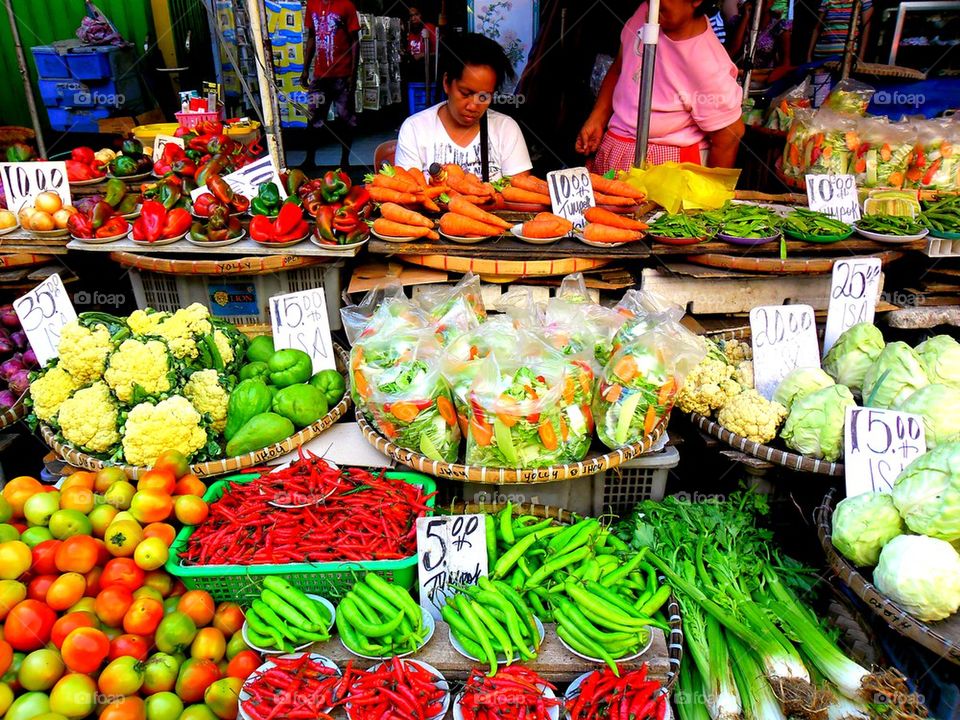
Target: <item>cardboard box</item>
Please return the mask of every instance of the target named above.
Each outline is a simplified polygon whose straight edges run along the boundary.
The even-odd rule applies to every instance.
[[[108,118],[98,121],[98,128],[100,133],[125,135],[131,132],[136,126],[158,123],[162,123],[167,121],[162,111],[158,107],[154,109],[133,117],[127,117],[129,116]]]

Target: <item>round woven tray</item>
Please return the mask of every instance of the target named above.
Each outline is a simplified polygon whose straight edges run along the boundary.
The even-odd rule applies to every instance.
[[[664,686],[669,692],[676,683],[682,656],[683,637],[681,611],[675,596],[671,595],[667,604],[668,621],[671,628],[667,643],[669,664],[670,666]],[[564,509],[530,503],[530,504],[512,504],[513,515],[531,515],[540,519],[552,518],[563,524],[569,524],[576,521],[580,516]],[[480,513],[495,514],[506,506],[501,503],[477,503],[459,502],[455,501],[445,506],[436,506],[435,514],[471,514]],[[666,577],[660,576],[660,583],[667,582]]]
[[[346,392],[340,402],[321,419],[284,440],[248,454],[192,465],[191,471],[201,477],[211,477],[236,472],[247,467],[255,467],[294,451],[299,447],[328,429],[347,412],[351,404],[349,379],[345,374]],[[93,457],[59,441],[54,431],[46,425],[40,425],[42,440],[66,462],[73,466],[89,470],[98,470],[112,464]],[[345,373],[348,363],[348,356],[344,349],[335,343],[334,347],[339,372]],[[148,468],[128,465],[118,465],[131,478],[135,479]]]
[[[111,252],[109,257],[123,266],[165,274],[198,275],[253,275],[274,273],[278,271],[305,268],[329,262],[329,258],[291,255],[287,254],[211,260],[181,260],[152,256],[145,256],[127,252]]]
[[[26,267],[36,265],[41,265],[54,259],[54,256],[50,255],[22,253],[13,254],[0,256],[0,267],[5,268]]]
[[[665,431],[669,416],[663,419],[643,441],[614,450],[603,452],[591,451],[585,459],[577,463],[530,469],[488,467],[435,461],[413,451],[399,447],[379,433],[361,413],[357,411],[356,416],[358,425],[365,438],[379,451],[400,463],[435,477],[484,484],[531,484],[552,482],[594,475],[605,470],[614,468],[650,450],[660,438]]]
[[[757,273],[770,273],[796,275],[813,274],[826,274],[832,272],[833,264],[839,258],[833,257],[787,258],[737,256],[714,253],[687,256],[687,261],[703,266]],[[903,252],[890,250],[866,255],[862,257],[879,257],[883,266],[902,257]]]
[[[24,401],[24,397],[21,397],[13,406],[0,415],[0,429],[6,428],[26,416],[26,409]]]
[[[473,272],[480,275],[482,279],[492,282],[508,282],[521,277],[563,275],[589,270],[607,265],[612,259],[580,258],[567,258],[548,260],[519,261],[513,260],[496,260],[440,255],[400,255],[401,259],[412,264],[434,269],[460,273]]]
[[[960,665],[960,613],[955,614],[945,620],[934,623],[925,623],[913,617],[897,604],[878,591],[874,585],[835,550],[832,541],[832,516],[834,507],[833,496],[835,491],[831,490],[826,495],[822,504],[815,512],[818,535],[829,564],[834,573],[883,620],[896,631],[955,664]]]

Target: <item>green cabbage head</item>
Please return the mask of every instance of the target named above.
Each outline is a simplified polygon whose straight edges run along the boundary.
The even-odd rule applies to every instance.
[[[894,409],[919,415],[923,418],[926,446],[929,450],[945,443],[960,440],[960,388],[937,383],[929,385],[913,393]]]
[[[960,441],[941,445],[915,459],[900,474],[894,484],[892,491],[894,503],[910,531],[950,542],[960,540]]]
[[[841,500],[834,511],[833,520],[832,542],[840,553],[857,566],[875,566],[878,560],[881,550],[888,541],[905,532],[905,525],[894,505],[891,495],[887,493],[867,492]]]
[[[928,376],[931,382],[949,385],[960,390],[960,342],[947,335],[937,335],[919,344],[916,350],[927,371]]]
[[[835,384],[808,394],[795,401],[780,435],[787,446],[803,455],[835,462],[843,453],[845,409],[849,406],[856,406],[856,402],[850,390],[845,386]]]
[[[960,609],[960,555],[948,542],[920,535],[901,535],[889,541],[881,551],[878,564],[874,572],[874,581],[877,588],[912,615],[925,622],[941,620],[948,617]]]
[[[879,329],[870,323],[860,323],[849,328],[841,334],[824,358],[822,365],[824,370],[839,384],[845,385],[856,393],[860,393],[866,372],[879,356],[885,345],[883,337]]]
[[[834,381],[828,374],[818,367],[805,367],[795,369],[786,375],[778,386],[772,398],[774,402],[778,402],[786,407],[788,412],[796,400],[814,391],[834,385]]]
[[[903,342],[894,342],[887,345],[865,375],[862,390],[863,402],[865,406],[889,409],[906,400],[909,395],[930,383],[926,371],[918,355],[910,346]]]

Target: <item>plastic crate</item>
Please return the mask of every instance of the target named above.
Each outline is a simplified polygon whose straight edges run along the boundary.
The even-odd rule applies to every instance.
[[[436,88],[431,86],[428,93],[425,83],[416,83],[410,82],[408,89],[408,99],[409,113],[412,114],[423,110],[435,104],[436,100]]]
[[[353,561],[272,565],[236,565],[180,566],[179,553],[185,546],[195,527],[183,527],[170,547],[170,555],[165,568],[170,574],[180,579],[188,589],[200,589],[208,591],[217,602],[230,601],[246,604],[259,596],[262,586],[262,579],[267,576],[280,576],[302,591],[330,598],[338,598],[345,593],[363,573],[372,572],[402,588],[411,589],[416,582],[418,557],[416,553],[405,559],[395,560]],[[425,494],[434,494],[436,487],[434,479],[412,472],[387,471],[385,477],[420,486]],[[230,482],[249,482],[259,475],[253,474],[232,476],[216,482],[208,489],[203,498],[208,503],[214,502],[222,496]],[[431,516],[435,501],[432,496],[427,502]]]
[[[84,108],[88,107],[119,108],[141,101],[140,83],[136,77],[129,77],[118,83],[112,80],[96,83],[85,83],[74,80],[55,80],[39,79],[38,85],[43,102],[48,107]]]
[[[99,121],[107,118],[111,115],[108,110],[100,108],[81,110],[51,107],[47,109],[49,121],[52,129],[63,132],[74,132],[99,133]]]
[[[58,79],[63,80],[71,78],[70,71],[63,57],[51,46],[36,46],[31,48],[37,70],[38,76],[43,79]]]
[[[214,317],[239,325],[270,324],[269,300],[271,296],[320,287],[324,289],[330,328],[338,331],[341,327],[339,308],[341,262],[337,262],[298,269],[248,276],[216,275],[189,275],[158,273],[131,268],[130,277],[135,299],[139,309],[152,308],[156,310],[172,312],[196,302],[206,305]]]
[[[936,237],[928,237],[926,243],[925,254],[930,257],[960,257],[960,238],[948,239]]]
[[[180,126],[189,129],[205,122],[222,122],[225,118],[223,107],[214,112],[176,112],[175,116]]]
[[[956,673],[951,671],[952,666],[923,647],[885,627],[878,630],[881,646],[893,665],[907,676],[909,683],[915,691],[921,695],[932,717],[941,720],[960,720],[960,687],[957,683]]]
[[[79,80],[102,80],[114,77],[114,55],[121,50],[114,46],[75,47],[64,56],[71,76]]]

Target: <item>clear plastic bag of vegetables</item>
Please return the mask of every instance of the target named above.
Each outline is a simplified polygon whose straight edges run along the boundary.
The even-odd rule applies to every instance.
[[[814,134],[814,123],[815,111],[811,109],[799,108],[794,111],[793,118],[788,130],[781,165],[781,171],[785,177],[799,183],[803,180],[809,165],[805,161],[804,149],[810,136]]]
[[[366,293],[359,304],[343,307],[340,311],[345,333],[351,345],[372,335],[383,333],[387,334],[426,327],[429,323],[427,316],[417,305],[407,298],[400,283],[392,282],[375,288]]]
[[[815,116],[813,129],[803,146],[803,164],[805,168],[804,174],[846,174],[852,165],[852,160],[857,149],[859,138],[857,131],[858,118],[822,108]]]
[[[674,324],[684,316],[683,308],[650,291],[640,290],[628,290],[615,309],[627,318],[614,337],[611,346],[611,353],[615,354],[623,347],[630,344],[646,333],[662,324]]]
[[[809,78],[805,78],[801,83],[789,89],[770,103],[769,110],[764,123],[765,128],[781,131],[785,131],[790,128],[796,110],[802,108],[810,108],[812,104],[812,86]]]
[[[944,191],[954,191],[958,189],[958,173],[960,173],[960,160],[954,150],[960,137],[960,127],[956,121],[938,119],[917,123],[918,137],[907,173],[907,184],[911,187]]]
[[[879,118],[865,118],[860,122],[859,141],[852,167],[859,186],[871,188],[878,187],[892,187],[899,188],[904,185],[911,158],[914,154],[915,140],[915,133],[908,125],[891,123]]]
[[[564,358],[544,347],[542,356],[535,357],[532,343],[525,348],[528,353],[500,363],[493,355],[484,360],[468,394],[468,427],[466,435],[466,460],[467,464],[494,467],[537,468],[579,461],[588,453],[591,444],[593,427],[589,403],[578,404],[575,381]]]
[[[876,91],[874,87],[862,82],[848,78],[838,82],[831,90],[823,106],[838,113],[861,116],[865,116],[869,105]]]
[[[442,375],[440,365],[441,348],[432,330],[425,329],[399,336],[380,336],[354,347],[358,363],[355,368],[352,359],[354,386],[361,399],[363,412],[381,433],[397,445],[420,453],[434,460],[452,462],[458,458],[461,435],[449,385]]]
[[[418,298],[419,305],[433,325],[441,344],[446,345],[459,335],[479,326],[487,317],[486,310],[481,297],[480,279],[472,273],[467,273],[455,286],[438,286],[424,290]]]
[[[517,355],[520,342],[520,332],[515,328],[511,319],[505,315],[491,316],[483,325],[457,336],[445,349],[441,357],[441,371],[450,384],[458,415],[464,418],[463,427],[467,416],[467,399],[469,391],[485,359],[492,355],[502,362]]]
[[[503,294],[496,303],[496,309],[511,319],[515,327],[526,329],[540,327],[543,322],[543,305],[537,302],[529,288],[514,288]]]
[[[615,353],[601,375],[594,395],[593,412],[599,438],[608,447],[613,449],[637,442],[647,436],[670,411],[687,374],[707,354],[704,345],[697,337],[675,322],[665,321],[656,327],[640,335]]]

